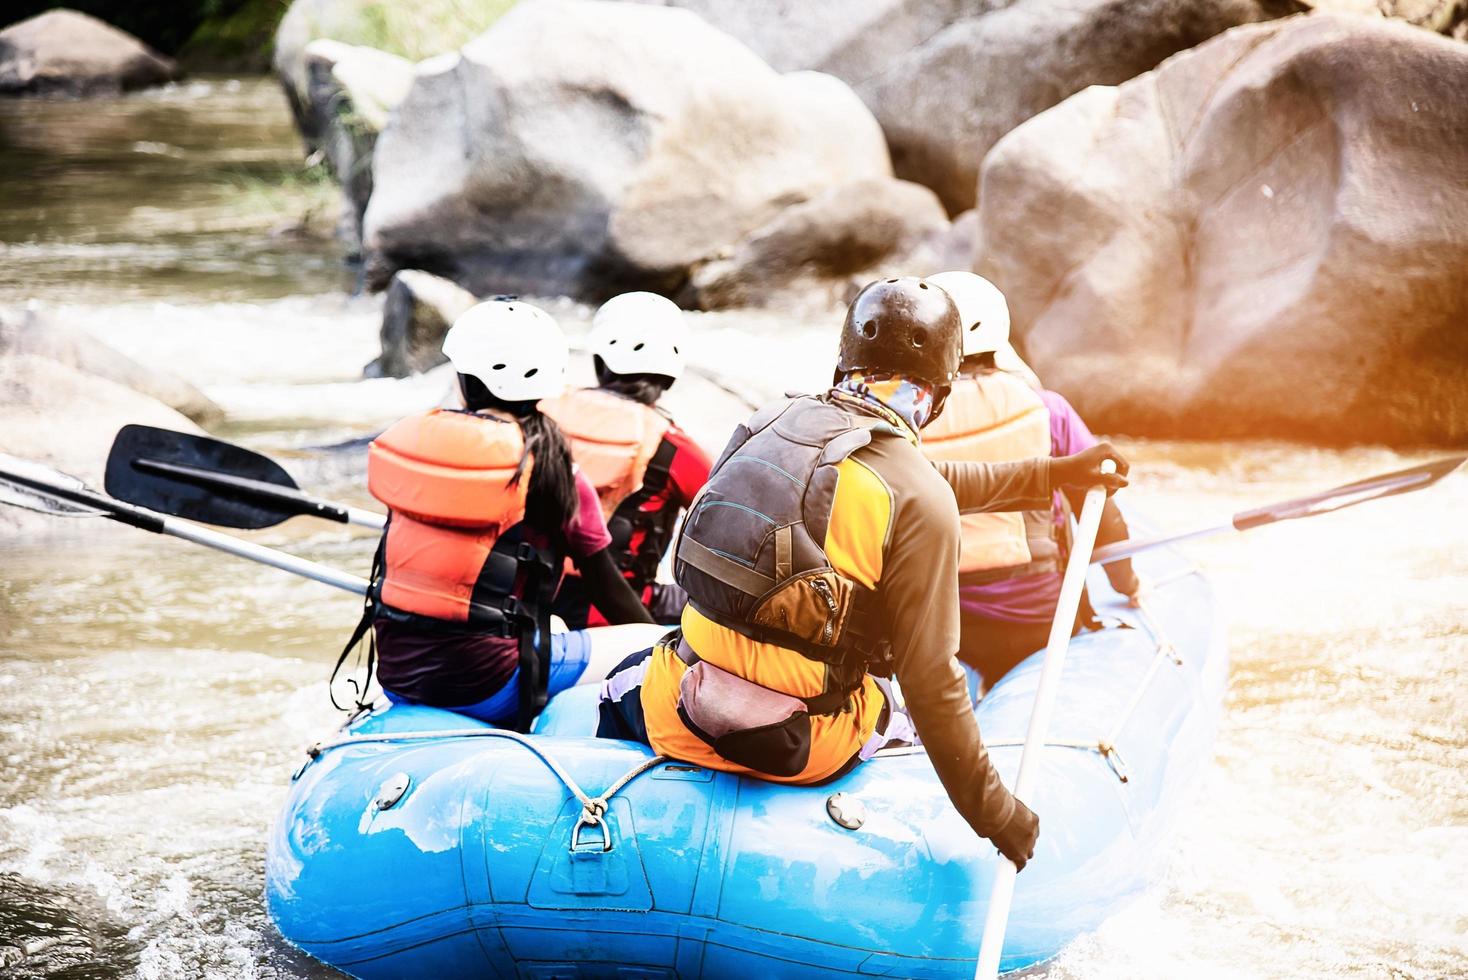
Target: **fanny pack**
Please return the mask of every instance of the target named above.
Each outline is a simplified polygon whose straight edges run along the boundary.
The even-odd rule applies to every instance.
[[[685,727],[727,761],[767,775],[792,778],[807,768],[811,746],[811,708],[805,700],[758,685],[699,658],[679,635],[674,650],[688,668],[681,679],[677,711]]]

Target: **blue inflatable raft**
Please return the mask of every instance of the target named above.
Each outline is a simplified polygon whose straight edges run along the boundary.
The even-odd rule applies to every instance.
[[[323,961],[360,978],[659,978],[971,977],[992,877],[1001,859],[954,811],[920,748],[886,752],[838,781],[819,787],[784,787],[674,762],[655,762],[642,745],[593,739],[595,687],[581,687],[556,697],[532,736],[521,739],[448,712],[408,705],[375,711],[324,744],[298,772],[271,836],[267,861],[267,906],[283,937]],[[1168,835],[1209,761],[1227,673],[1226,646],[1210,586],[1180,555],[1163,550],[1138,557],[1139,572],[1154,586],[1147,610],[1130,609],[1093,567],[1091,594],[1101,616],[1121,624],[1074,639],[1033,806],[1043,823],[1036,856],[1019,877],[1001,968],[1008,971],[1042,962],[1100,923],[1155,879]],[[1040,670],[1038,654],[1005,677],[976,707],[981,729],[1006,782],[1012,784]]]

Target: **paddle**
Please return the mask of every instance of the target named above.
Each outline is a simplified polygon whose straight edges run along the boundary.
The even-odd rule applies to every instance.
[[[360,595],[366,595],[367,581],[330,567],[155,513],[149,510],[116,500],[87,488],[82,481],[39,463],[0,454],[0,502],[55,516],[74,517],[100,516],[146,531],[172,536],[279,569]]]
[[[267,528],[295,516],[309,516],[382,530],[386,518],[367,510],[341,505],[304,493],[284,469],[268,457],[221,440],[142,425],[126,425],[118,432],[107,461],[104,485],[107,492],[117,499],[158,512],[218,526],[242,529]]]
[[[1282,521],[1309,517],[1331,512],[1379,498],[1420,490],[1437,482],[1468,460],[1468,456],[1456,456],[1361,480],[1312,495],[1293,499],[1237,513],[1227,522],[1190,531],[1147,539],[1119,541],[1096,550],[1091,561],[1101,564],[1117,561],[1156,547],[1232,531],[1244,531]]]
[[[1063,578],[1055,616],[1049,635],[1033,709],[1023,745],[1018,775],[1012,792],[1019,799],[1030,798],[1058,692],[1063,667],[1106,497],[1104,486],[1096,486],[1087,490]],[[993,980],[997,975],[1018,868],[1006,859],[999,866],[992,885],[987,914],[975,975],[976,980]],[[1102,472],[1115,472],[1115,465],[1110,459],[1102,462]]]

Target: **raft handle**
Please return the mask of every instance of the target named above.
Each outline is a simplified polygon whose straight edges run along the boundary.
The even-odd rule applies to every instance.
[[[571,832],[569,850],[574,854],[583,851],[581,836],[584,828],[599,827],[601,835],[601,853],[608,853],[612,851],[613,845],[610,827],[605,818],[607,804],[603,798],[595,798],[585,803],[578,819]]]

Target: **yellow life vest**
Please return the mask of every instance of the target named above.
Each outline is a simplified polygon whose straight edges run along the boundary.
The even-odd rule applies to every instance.
[[[953,386],[940,416],[922,431],[922,450],[934,461],[1005,462],[1052,455],[1049,412],[1038,393],[1016,376],[998,370],[959,379]],[[1054,568],[1059,556],[1052,513],[1048,511],[979,513],[961,515],[962,542],[959,569],[961,584],[974,584],[1034,574]]]

